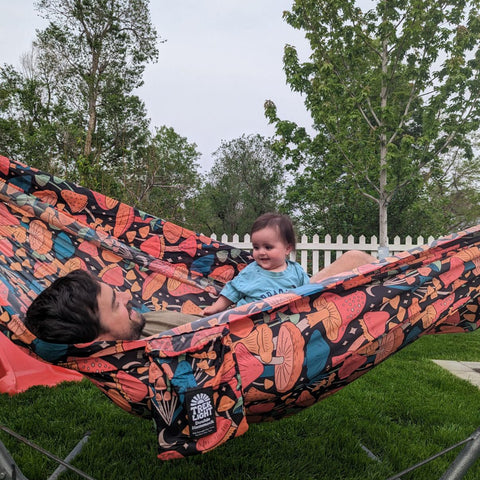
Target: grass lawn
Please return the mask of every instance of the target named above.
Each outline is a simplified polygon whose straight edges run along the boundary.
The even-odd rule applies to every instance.
[[[88,430],[92,435],[73,464],[97,480],[200,479],[217,480],[270,479],[383,480],[436,453],[466,438],[480,426],[480,390],[435,365],[430,359],[480,361],[480,332],[466,334],[431,336],[420,339],[341,391],[294,416],[277,422],[252,425],[246,434],[205,455],[161,463],[156,457],[156,437],[153,423],[129,415],[114,405],[87,381],[77,384],[65,384],[53,389],[36,387],[23,394],[12,397],[0,394],[0,422],[60,457],[64,458]],[[56,463],[0,431],[0,439],[7,447],[24,474],[31,480],[45,479],[56,469]],[[459,452],[459,448],[405,476],[401,480],[432,480],[440,477]],[[480,461],[474,465],[464,479],[480,479]],[[65,473],[61,479],[79,479],[75,473]],[[372,459],[364,448],[373,453],[377,459]]]

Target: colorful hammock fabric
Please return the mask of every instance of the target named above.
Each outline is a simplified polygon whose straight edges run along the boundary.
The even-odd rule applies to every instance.
[[[322,282],[301,287],[290,292],[223,312],[142,340],[66,345],[49,344],[36,338],[23,327],[22,317],[32,299],[57,277],[77,268],[88,269],[104,282],[130,294],[138,310],[170,310],[195,314],[214,301],[222,286],[252,259],[248,253],[159,219],[110,198],[0,156],[0,330],[30,354],[83,373],[123,410],[155,420],[158,432],[160,458],[165,460],[205,452],[246,431],[249,423],[281,418],[308,406],[335,392],[424,334],[470,331],[479,327],[480,226],[438,240],[430,247],[418,248]]]

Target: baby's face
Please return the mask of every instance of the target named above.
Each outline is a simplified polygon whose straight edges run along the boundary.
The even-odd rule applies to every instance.
[[[283,271],[286,267],[286,259],[293,247],[283,241],[277,228],[273,227],[267,227],[253,233],[251,239],[253,247],[253,257],[255,260],[263,269],[271,271]]]

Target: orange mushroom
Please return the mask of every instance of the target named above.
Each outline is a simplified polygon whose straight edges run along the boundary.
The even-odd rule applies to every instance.
[[[4,306],[9,305],[8,298],[8,296],[9,290],[6,284],[2,282],[0,282],[0,306]]]
[[[262,403],[249,405],[246,410],[248,415],[264,414],[265,413],[271,412],[275,406],[275,402],[269,402],[265,403]]]
[[[276,387],[279,392],[286,392],[290,390],[297,381],[302,370],[304,358],[304,340],[301,333],[296,326],[289,322],[281,324],[277,338],[276,355],[270,363],[275,364],[275,381]]]
[[[230,352],[224,355],[221,366],[216,375],[209,380],[204,384],[205,387],[209,387],[211,386],[215,387],[221,384],[230,382],[236,375],[235,363]]]
[[[196,444],[197,449],[202,452],[210,450],[225,442],[229,439],[230,428],[232,421],[226,418],[217,415],[216,420],[216,431],[211,434],[199,439]]]
[[[102,211],[106,211],[111,209],[113,208],[119,203],[118,200],[113,199],[103,194],[101,194],[96,192],[92,192],[94,196],[97,203]]]
[[[446,297],[439,299],[432,304],[427,306],[424,311],[421,315],[422,324],[424,329],[429,327],[438,319],[441,314],[445,311],[452,305],[455,298],[455,294],[451,294]]]
[[[27,230],[23,227],[13,227],[13,237],[18,243],[23,244],[26,242],[27,236]]]
[[[234,267],[231,265],[223,265],[214,269],[209,275],[210,278],[214,280],[219,281],[223,283],[227,283],[229,281],[234,277],[235,271]]]
[[[324,324],[327,336],[331,340],[335,340],[338,336],[339,329],[342,323],[342,319],[338,310],[332,302],[328,302],[323,296],[316,300],[315,300],[313,305],[316,310],[315,312],[306,316],[310,327],[313,327],[321,322]]]
[[[132,376],[121,370],[117,373],[117,378],[120,385],[121,389],[129,400],[135,402],[140,402],[144,400],[148,393],[148,387],[142,382],[138,379]]]
[[[277,397],[273,394],[265,392],[254,387],[250,387],[245,390],[244,397],[245,404],[249,404],[255,402],[263,402],[268,401],[266,402],[274,401]]]
[[[40,219],[47,223],[47,224],[51,225],[60,229],[64,229],[64,227],[69,225],[75,222],[75,219],[69,215],[64,213],[49,206],[40,214]]]
[[[7,157],[1,156],[0,157],[0,170],[2,174],[8,175],[9,172],[10,162]]]
[[[186,238],[194,233],[193,231],[186,229],[175,224],[169,222],[165,222],[163,226],[163,233],[168,243],[173,244],[177,242],[181,238]]]
[[[304,390],[295,401],[295,404],[301,407],[306,407],[310,406],[316,402],[316,399],[308,390]]]
[[[118,263],[122,261],[123,259],[124,258],[119,255],[118,255],[110,250],[106,249],[103,249],[101,253],[101,257],[107,262],[114,263]],[[96,259],[101,263],[102,263],[100,257]]]
[[[150,232],[150,227],[151,226],[147,225],[146,226],[139,228],[138,232],[141,238],[146,238],[147,236]]]
[[[362,366],[366,363],[367,359],[365,356],[355,353],[348,357],[340,368],[338,374],[340,379],[344,379],[349,377],[351,375]]]
[[[449,286],[453,282],[461,276],[464,271],[465,266],[463,261],[456,256],[452,256],[450,260],[450,268],[444,273],[439,276],[440,281],[442,282],[445,287]]]
[[[159,273],[154,272],[148,276],[145,280],[143,284],[142,293],[142,299],[147,300],[151,298],[153,294],[157,291],[164,285],[166,278],[165,276]]]
[[[13,248],[10,242],[7,238],[0,238],[0,252],[6,256],[7,257],[13,257],[14,253],[13,252]]]
[[[274,346],[273,343],[273,333],[267,324],[260,324],[246,337],[238,341],[245,345],[250,352],[260,356],[263,363],[269,363],[272,358],[272,354]]]
[[[181,271],[180,276],[175,272],[175,276],[168,278],[167,285],[168,291],[172,296],[181,297],[187,294],[192,293],[194,294],[203,292],[203,289],[194,285],[193,282],[182,280],[186,279],[187,269],[184,265],[180,265],[175,269]]]
[[[376,365],[393,353],[395,353],[402,344],[405,336],[403,330],[398,327],[389,332],[383,337],[379,340],[378,345],[379,345],[376,357],[374,362]]]
[[[163,461],[184,458],[184,456],[179,452],[174,450],[170,450],[159,454],[157,457],[158,458]]]
[[[473,247],[460,251],[454,255],[459,258],[464,262],[472,261],[479,258],[480,256],[480,249],[477,247]]]
[[[222,395],[217,405],[217,411],[220,412],[225,412],[231,409],[236,404],[235,400],[234,400],[227,395]]]
[[[385,333],[386,329],[387,323],[390,317],[389,313],[384,311],[378,311],[374,312],[366,312],[362,319],[360,319],[360,324],[362,327],[365,336],[367,340],[372,341],[380,336]]]
[[[186,314],[201,315],[202,315],[203,310],[197,305],[190,300],[186,300],[182,305],[181,308],[181,312]]]
[[[114,237],[118,238],[129,229],[133,221],[134,216],[134,212],[133,208],[125,204],[121,203],[120,204],[115,217],[116,219],[115,226],[113,232]]]
[[[159,259],[163,258],[164,253],[165,249],[165,245],[164,238],[158,235],[155,235],[146,240],[142,242],[140,246],[140,250],[154,257]]]
[[[83,210],[86,206],[88,202],[88,199],[86,195],[78,193],[73,191],[67,190],[61,190],[61,196],[63,197],[70,208],[71,213],[77,213]]]
[[[239,338],[243,338],[247,336],[251,332],[254,327],[254,323],[250,317],[241,316],[231,321],[229,325],[230,327],[230,333],[235,336]]]
[[[29,234],[29,240],[31,248],[37,253],[41,255],[44,255],[51,251],[53,243],[52,238],[52,232],[47,229],[43,222],[38,220],[34,220],[30,223]]]
[[[129,402],[122,396],[120,392],[114,389],[107,389],[103,388],[104,393],[119,407],[128,412],[129,412],[133,409],[132,408]],[[100,385],[96,385],[100,388],[101,388]]]
[[[34,266],[34,277],[40,279],[50,275],[54,275],[57,273],[58,269],[57,265],[51,263],[37,262]]]
[[[0,225],[2,226],[6,226],[19,225],[20,221],[16,217],[11,214],[6,206],[2,203],[0,203]]]
[[[101,270],[98,276],[105,283],[111,285],[120,287],[124,285],[124,280],[123,271],[120,266],[114,264],[110,264]]]
[[[296,301],[292,303],[291,308],[292,312],[295,313],[307,313],[311,311],[310,301],[310,297],[302,297]]]

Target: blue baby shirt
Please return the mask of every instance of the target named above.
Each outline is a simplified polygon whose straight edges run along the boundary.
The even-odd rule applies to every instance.
[[[227,283],[221,292],[221,295],[229,299],[238,306],[263,299],[277,294],[286,292],[299,286],[304,285],[309,283],[309,277],[303,269],[298,263],[287,260],[287,268],[280,272],[273,272],[263,269],[255,262],[251,263],[240,272],[234,279]]]

